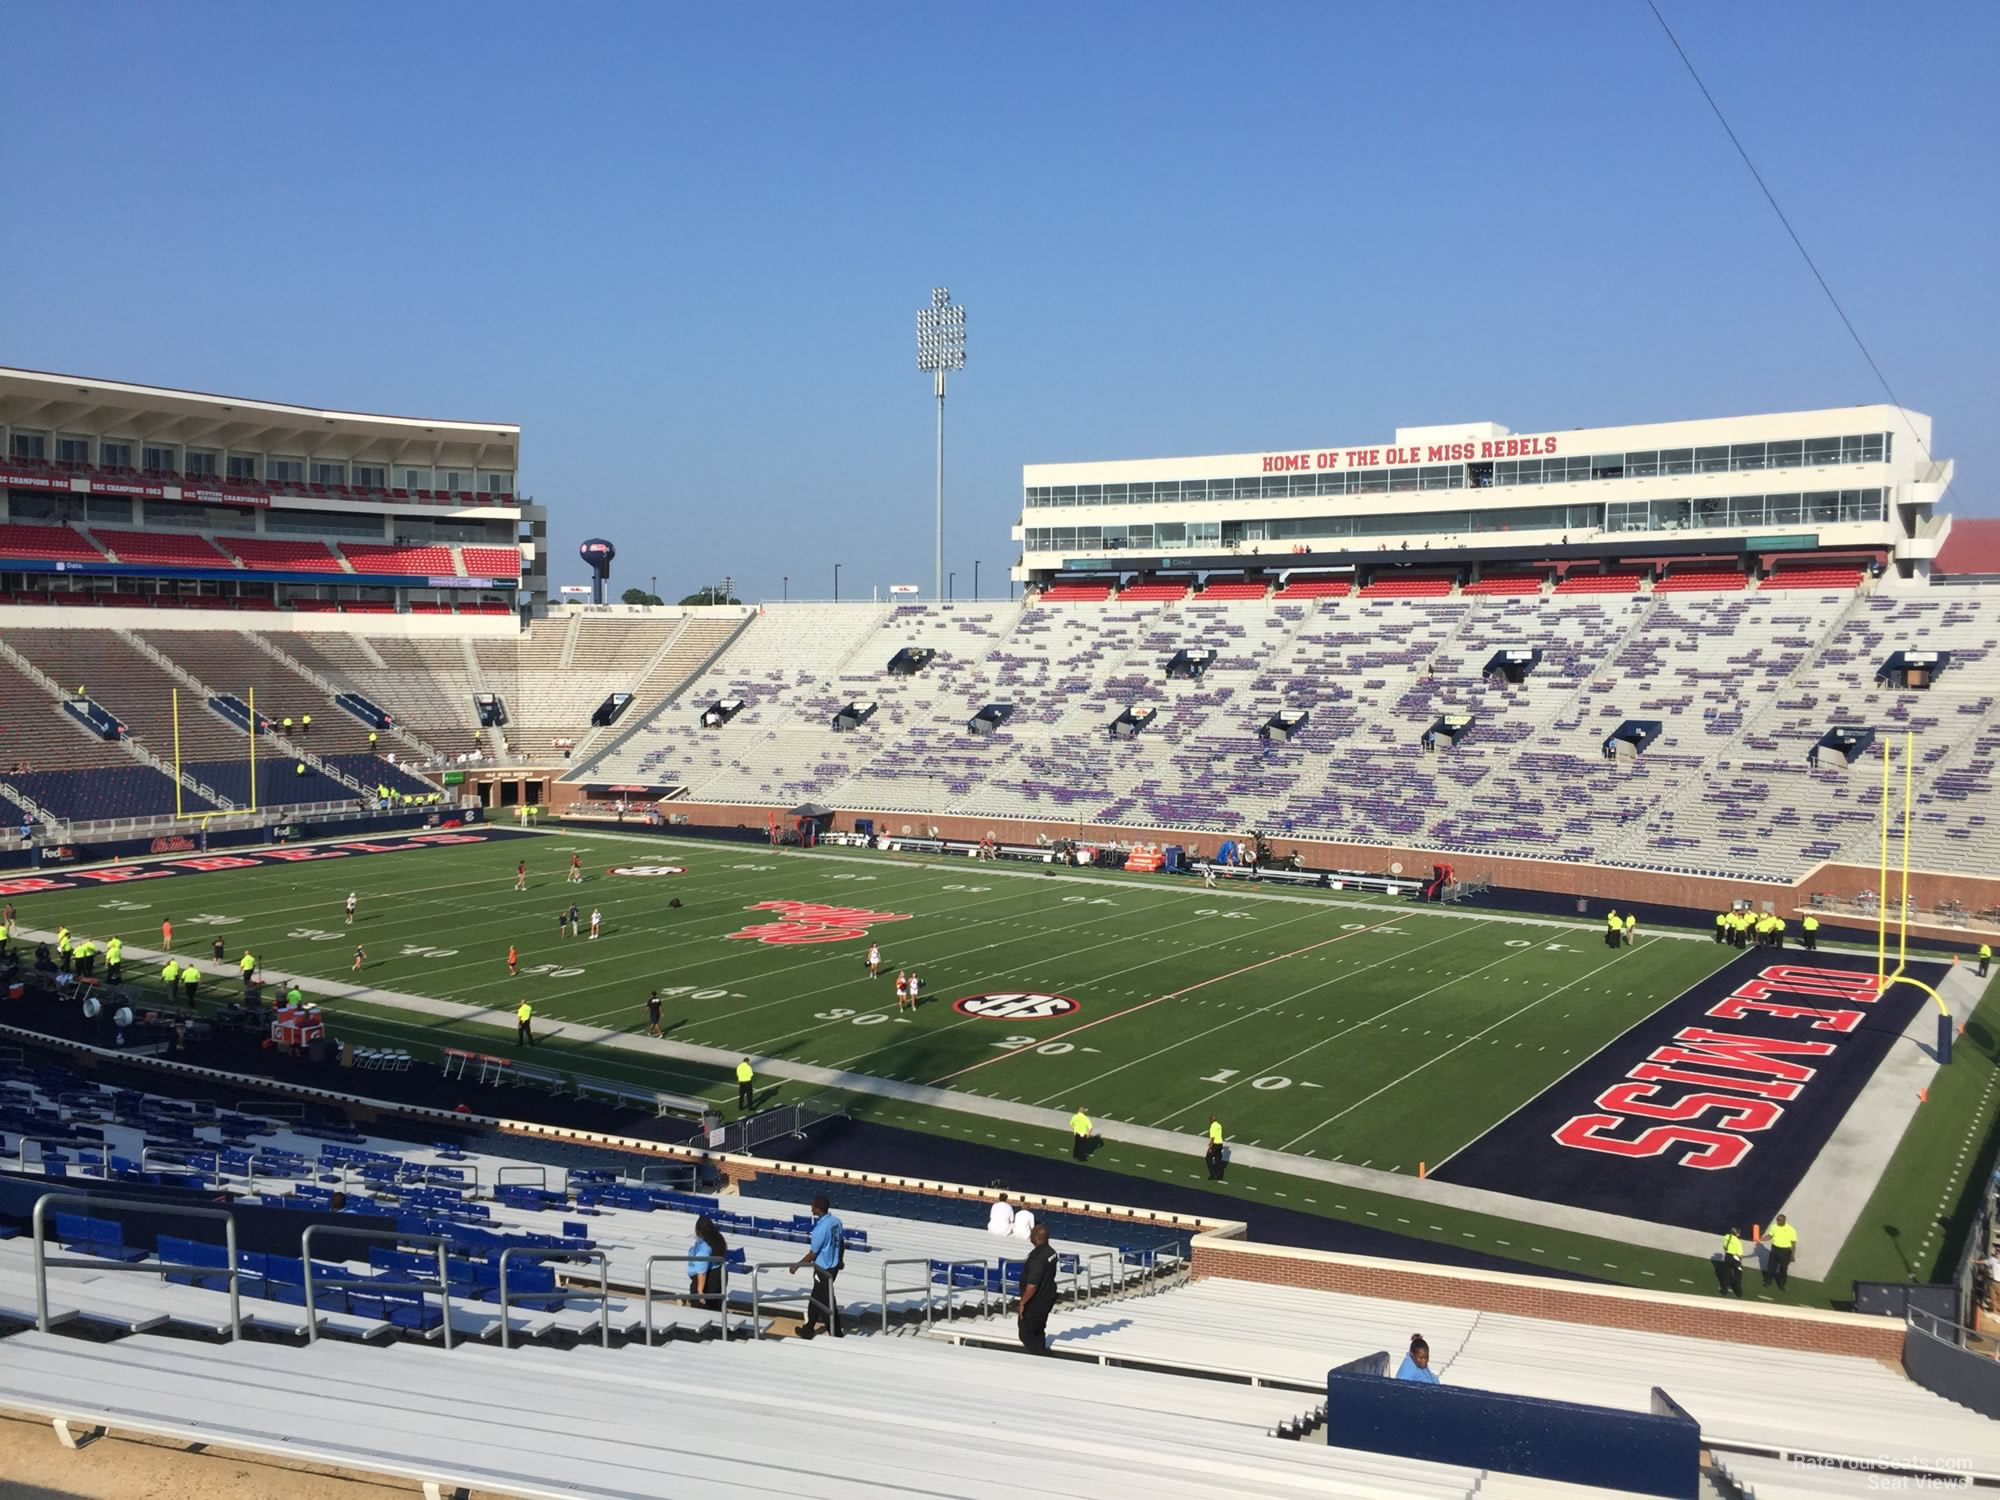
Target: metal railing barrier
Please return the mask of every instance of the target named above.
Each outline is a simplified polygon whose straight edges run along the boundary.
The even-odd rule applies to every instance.
[[[442,1340],[445,1351],[452,1349],[451,1305],[447,1269],[447,1239],[439,1236],[400,1233],[392,1228],[351,1228],[344,1226],[317,1224],[308,1226],[300,1238],[309,1342],[316,1342],[320,1332],[316,1298],[316,1282],[311,1247],[314,1235],[335,1236],[396,1245],[432,1245],[436,1250],[438,1277],[436,1284],[417,1282],[385,1282],[368,1278],[344,1277],[319,1277],[318,1285],[330,1290],[366,1288],[378,1293],[387,1292],[416,1293],[421,1310],[423,1295],[435,1291],[440,1296],[442,1313]]]
[[[654,1321],[654,1304],[657,1297],[664,1295],[670,1300],[687,1300],[691,1305],[700,1306],[691,1299],[656,1291],[654,1281],[654,1265],[661,1263],[689,1264],[698,1259],[706,1260],[712,1270],[719,1270],[722,1279],[720,1291],[706,1295],[716,1298],[722,1335],[726,1342],[730,1333],[730,1317],[728,1296],[729,1268],[725,1260],[719,1263],[712,1257],[699,1257],[683,1254],[658,1254],[649,1257],[646,1263],[643,1285],[645,1348],[655,1348]],[[755,1270],[753,1266],[752,1315],[753,1334],[761,1321],[757,1309],[757,1291]]]
[[[50,1258],[46,1253],[46,1213],[52,1205],[73,1205],[86,1208],[107,1206],[105,1200],[77,1194],[47,1193],[36,1199],[32,1215],[33,1253],[37,1330],[49,1332],[47,1271],[52,1268],[87,1268],[94,1272],[117,1271],[157,1273],[163,1276],[173,1270],[215,1275],[220,1268],[167,1261],[159,1258],[156,1244],[154,1259],[135,1263],[111,1262],[87,1258],[65,1257]],[[225,1210],[147,1203],[142,1206],[146,1214],[223,1222],[225,1229],[231,1340],[241,1338],[240,1277],[235,1215]]]
[[[510,1259],[517,1256],[526,1259],[594,1262],[600,1270],[599,1285],[600,1342],[602,1347],[608,1348],[610,1338],[608,1260],[604,1251],[596,1250],[510,1246],[502,1251],[498,1263],[502,1349],[512,1348],[508,1317],[510,1298],[508,1271]]]
[[[892,1295],[906,1295],[922,1291],[924,1303],[924,1323],[927,1330],[933,1322],[931,1264],[930,1257],[911,1258],[885,1259],[881,1262],[881,1313],[882,1331],[886,1335],[889,1329],[890,1317],[890,1299]],[[889,1276],[891,1268],[898,1266],[918,1266],[924,1270],[924,1278],[918,1285],[906,1287],[890,1287]]]
[[[140,1165],[142,1173],[153,1171],[153,1161],[158,1158],[164,1168],[178,1169],[185,1173],[199,1173],[200,1186],[207,1187],[212,1182],[219,1187],[221,1180],[220,1149],[214,1148],[144,1145],[141,1150]],[[197,1162],[190,1162],[184,1158],[205,1159],[207,1165],[204,1171]]]

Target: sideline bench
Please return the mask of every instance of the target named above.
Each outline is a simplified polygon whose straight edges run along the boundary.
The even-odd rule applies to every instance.
[[[601,1098],[614,1103],[649,1109],[658,1117],[674,1114],[684,1114],[700,1119],[719,1112],[711,1101],[596,1076],[577,1074],[573,1078],[578,1098]]]

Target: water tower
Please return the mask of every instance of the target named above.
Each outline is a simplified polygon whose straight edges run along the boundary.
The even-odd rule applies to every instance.
[[[599,538],[585,540],[580,546],[579,553],[592,572],[593,603],[605,604],[611,564],[616,554],[615,546],[610,541]]]

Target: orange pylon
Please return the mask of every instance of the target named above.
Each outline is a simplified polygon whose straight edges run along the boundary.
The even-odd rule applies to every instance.
[[[1426,1163],[1420,1160],[1419,1167],[1419,1174],[1420,1180],[1426,1179],[1427,1174]]]

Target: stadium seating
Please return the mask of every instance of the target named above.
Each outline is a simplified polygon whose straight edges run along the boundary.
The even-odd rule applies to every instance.
[[[1042,591],[1039,597],[1043,602],[1103,602],[1110,597],[1112,586],[1108,583],[1076,583],[1072,584],[1056,584]]]
[[[126,760],[123,765],[90,769],[38,771],[4,778],[22,793],[55,816],[70,821],[90,821],[172,815],[176,810],[176,784],[167,776],[149,766]],[[181,809],[198,812],[214,806],[190,790],[181,789]]]
[[[1452,594],[1456,578],[1452,575],[1408,575],[1391,572],[1378,574],[1359,591],[1362,598],[1425,597],[1443,597]]]
[[[15,523],[0,525],[0,557],[37,560],[103,562],[105,555],[74,528],[62,525],[38,525]]]
[[[1656,582],[1654,593],[1687,592],[1725,592],[1742,590],[1748,586],[1749,578],[1739,566],[1674,567]]]
[[[1531,572],[1499,572],[1486,573],[1478,580],[1465,586],[1462,592],[1470,596],[1514,596],[1539,594],[1548,580],[1544,574]]]
[[[1199,596],[1206,601],[1225,601],[1262,600],[1269,594],[1271,586],[1268,581],[1252,580],[1232,580],[1205,584]]]
[[[223,548],[241,560],[247,568],[274,571],[339,573],[345,571],[340,560],[324,543],[316,541],[297,541],[275,538],[232,537],[217,538]]]
[[[203,537],[198,535],[178,535],[156,531],[144,532],[93,527],[90,534],[122,563],[206,567],[230,566],[235,562]]]
[[[339,707],[317,685],[232,631],[168,630],[145,629],[140,637],[216,693],[229,693],[248,703],[253,693],[260,714],[277,724],[288,718],[301,725],[305,714],[314,718],[310,731],[300,728],[297,737],[301,746],[321,755],[366,751],[368,727]],[[293,638],[279,640],[280,648],[291,648]],[[183,713],[189,706],[183,694]]]
[[[1174,602],[1186,598],[1190,590],[1189,584],[1183,581],[1162,581],[1130,584],[1119,591],[1119,598],[1124,602]]]
[[[1643,574],[1635,570],[1607,570],[1600,572],[1570,572],[1556,586],[1554,592],[1558,594],[1601,593],[1633,593],[1638,591]]]
[[[1778,567],[1764,581],[1762,587],[1769,589],[1812,589],[1825,590],[1858,588],[1863,575],[1859,566],[1818,566],[1795,564],[1786,564]]]
[[[355,573],[450,577],[458,575],[458,570],[448,546],[403,546],[342,542],[340,549]]]
[[[1278,600],[1289,601],[1312,599],[1345,597],[1352,590],[1352,581],[1346,578],[1305,577],[1291,579],[1274,595]]]
[[[465,545],[459,549],[464,559],[466,575],[496,578],[518,578],[521,572],[521,558],[517,548]]]

